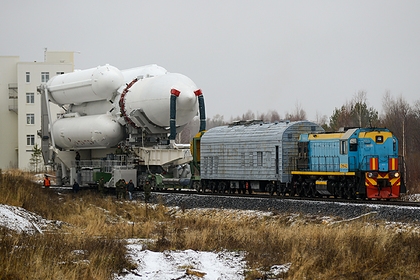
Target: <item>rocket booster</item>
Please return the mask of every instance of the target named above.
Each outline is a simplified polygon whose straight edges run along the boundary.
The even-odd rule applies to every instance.
[[[85,102],[89,102],[102,100],[111,99],[116,90],[124,83],[124,77],[120,70],[110,65],[104,66],[55,76],[50,79],[47,84],[48,89],[53,102],[59,105],[72,104],[80,104]]]
[[[156,65],[151,65],[129,69],[121,71],[113,66],[106,65],[95,68],[59,75],[51,78],[47,84],[50,100],[59,105],[68,105],[68,110],[63,118],[56,120],[51,127],[52,135],[57,146],[63,149],[90,149],[107,148],[115,146],[126,137],[124,127],[128,126],[158,133],[167,133],[170,125],[170,98],[173,91],[179,92],[176,102],[176,127],[182,127],[194,118],[198,113],[197,87],[192,80],[181,74],[168,72],[163,68]]]

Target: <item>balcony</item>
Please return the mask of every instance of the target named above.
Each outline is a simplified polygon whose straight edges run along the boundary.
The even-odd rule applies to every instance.
[[[18,97],[18,87],[17,83],[10,83],[8,84],[9,94],[9,99],[17,99]]]
[[[18,111],[18,87],[17,83],[10,83],[8,84],[9,94],[9,103],[8,107],[9,111],[14,111],[17,115]]]
[[[9,111],[16,112],[14,113],[18,114],[18,99],[16,98],[11,98],[10,100],[9,98],[9,103],[8,107]]]

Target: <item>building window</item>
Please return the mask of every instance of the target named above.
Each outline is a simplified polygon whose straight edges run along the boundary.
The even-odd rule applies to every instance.
[[[47,82],[49,79],[49,72],[41,72],[41,82]]]
[[[30,72],[26,72],[26,83],[29,83],[30,81]]]
[[[27,146],[31,146],[35,145],[35,135],[29,135],[25,136],[27,137]]]
[[[27,124],[34,124],[34,115],[35,114],[31,113],[26,115],[27,119]]]
[[[56,72],[56,75],[61,75],[65,73],[61,71],[62,72]]]
[[[33,104],[34,102],[34,93],[26,93],[26,103],[29,104]]]

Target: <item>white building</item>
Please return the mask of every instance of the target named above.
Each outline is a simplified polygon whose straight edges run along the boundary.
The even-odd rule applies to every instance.
[[[37,87],[42,83],[46,82],[52,77],[56,75],[74,71],[74,52],[64,51],[45,51],[45,57],[43,62],[21,62],[18,56],[0,56],[0,165],[0,169],[4,170],[12,168],[18,168],[24,170],[34,170],[31,160],[33,153],[33,149],[36,143],[40,148],[41,140],[37,133],[40,129],[41,125],[41,111],[40,94],[37,93]],[[52,115],[54,116],[62,110],[57,106],[51,104]]]

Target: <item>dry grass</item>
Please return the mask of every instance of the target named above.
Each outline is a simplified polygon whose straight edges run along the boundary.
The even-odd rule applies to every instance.
[[[286,279],[420,279],[420,249],[419,234],[412,232],[397,232],[388,228],[382,223],[375,223],[365,220],[349,223],[340,223],[332,226],[317,219],[278,213],[268,216],[233,211],[211,210],[177,210],[158,205],[147,205],[141,202],[119,201],[110,197],[101,198],[96,192],[82,191],[77,194],[58,194],[53,191],[43,189],[31,182],[27,174],[15,171],[0,176],[0,203],[21,206],[46,218],[66,222],[62,227],[46,234],[30,236],[14,234],[4,229],[0,237],[0,279],[109,279],[124,268],[129,269],[134,267],[125,257],[124,238],[144,238],[156,241],[148,243],[148,249],[160,251],[170,249],[189,249],[210,251],[227,249],[247,252],[246,258],[249,268],[247,279],[263,278],[263,270],[277,264],[292,263],[289,273],[280,276]]]

